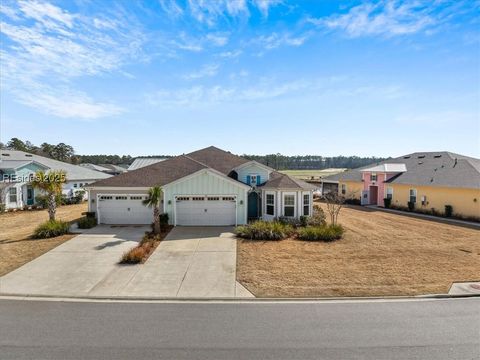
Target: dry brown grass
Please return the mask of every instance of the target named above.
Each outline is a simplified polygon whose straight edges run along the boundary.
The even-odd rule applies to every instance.
[[[76,235],[65,235],[48,239],[31,239],[29,238],[37,226],[43,222],[48,220],[48,213],[45,209],[38,211],[21,211],[6,213],[0,215],[0,276],[4,275],[9,272],[32,260],[64,242],[70,239]],[[62,206],[57,209],[57,219],[67,221],[72,221],[82,217],[81,213],[87,211],[87,205],[85,203],[77,205]]]
[[[356,207],[349,207],[342,210],[339,221],[347,230],[343,239],[332,243],[308,242],[291,239],[278,242],[263,242],[243,240],[238,240],[237,271],[237,279],[258,297],[299,297],[412,295],[438,293],[446,293],[453,281],[480,281],[480,231],[463,227]]]

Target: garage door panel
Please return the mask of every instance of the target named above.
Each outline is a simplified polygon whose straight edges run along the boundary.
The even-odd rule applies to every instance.
[[[180,197],[181,200],[177,200],[176,207],[177,225],[190,226],[200,226],[204,225],[211,226],[224,226],[235,225],[236,221],[236,202],[230,196],[225,201],[223,197],[214,197],[210,200],[205,199],[203,200],[193,200],[193,198],[184,197]]]
[[[98,211],[101,224],[149,224],[153,221],[152,210],[141,203],[146,197],[146,195],[136,195],[99,195],[98,200]]]

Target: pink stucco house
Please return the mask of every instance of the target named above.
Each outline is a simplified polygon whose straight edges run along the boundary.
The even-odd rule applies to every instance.
[[[384,198],[392,197],[392,194],[388,194],[388,190],[385,185],[386,182],[399,175],[407,171],[405,164],[399,163],[386,163],[361,170],[362,176],[363,187],[361,199],[361,205],[371,205],[384,206]]]

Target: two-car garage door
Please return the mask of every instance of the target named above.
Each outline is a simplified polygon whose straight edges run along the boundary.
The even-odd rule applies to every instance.
[[[153,222],[153,210],[145,206],[142,202],[146,197],[146,195],[124,194],[120,195],[98,195],[98,212],[99,222],[103,224],[149,224]]]
[[[176,215],[176,225],[191,226],[225,226],[236,225],[236,198],[233,196],[176,196],[176,207],[175,211]]]

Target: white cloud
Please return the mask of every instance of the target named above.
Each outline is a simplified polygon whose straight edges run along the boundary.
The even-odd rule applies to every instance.
[[[296,36],[292,34],[288,33],[277,33],[275,32],[269,35],[263,35],[253,39],[251,43],[259,45],[263,50],[270,50],[275,49],[281,46],[290,46],[297,47],[303,45],[310,35],[310,33],[306,33]]]
[[[269,11],[270,8],[278,5],[284,2],[281,0],[254,0],[254,3],[258,8],[264,17],[268,17]]]
[[[237,50],[230,51],[226,51],[219,54],[218,55],[219,57],[226,58],[235,58],[241,55],[242,54],[242,50],[237,49]]]
[[[207,34],[206,37],[206,41],[212,43],[216,46],[220,46],[218,47],[224,46],[227,44],[229,39],[228,36],[215,34]]]
[[[93,118],[111,115],[119,112],[120,108],[110,104],[96,101],[78,90],[73,89],[73,82],[76,78],[114,72],[122,72],[122,66],[132,61],[143,61],[145,58],[142,51],[142,46],[145,39],[140,29],[134,22],[118,13],[104,13],[100,16],[88,18],[77,14],[71,14],[56,6],[45,2],[31,1],[20,1],[16,20],[1,22],[2,34],[2,88],[11,92],[19,102],[51,114],[63,117]],[[53,89],[63,88],[61,93]]]
[[[261,79],[254,84],[242,87],[238,86],[224,86],[220,85],[208,86],[195,86],[173,90],[163,89],[146,96],[147,102],[152,105],[166,108],[183,107],[202,107],[224,103],[253,102],[262,102],[280,98],[285,99],[292,99],[296,97],[303,99],[309,97],[317,100],[322,98],[329,99],[336,97],[344,98],[349,97],[359,98],[370,97],[377,99],[395,99],[406,95],[400,87],[392,85],[364,85],[353,79],[345,77],[332,76],[332,77],[309,80],[301,79],[290,81],[279,82],[273,79]],[[232,78],[234,82],[239,77],[235,74]]]
[[[206,65],[204,66],[199,70],[195,72],[190,73],[183,76],[182,77],[187,80],[193,80],[202,78],[215,76],[218,72],[219,66],[218,64],[209,64],[211,65]]]
[[[163,11],[171,18],[175,19],[182,16],[184,13],[183,9],[179,6],[175,0],[159,0],[160,5]]]
[[[353,7],[346,14],[338,14],[328,17],[315,19],[311,18],[309,21],[321,27],[333,30],[339,30],[344,31],[349,37],[356,37],[372,35],[395,36],[416,33],[422,31],[435,24],[435,19],[430,13],[432,9],[428,4],[415,1],[400,2],[393,0],[387,0],[376,3],[366,3]]]

